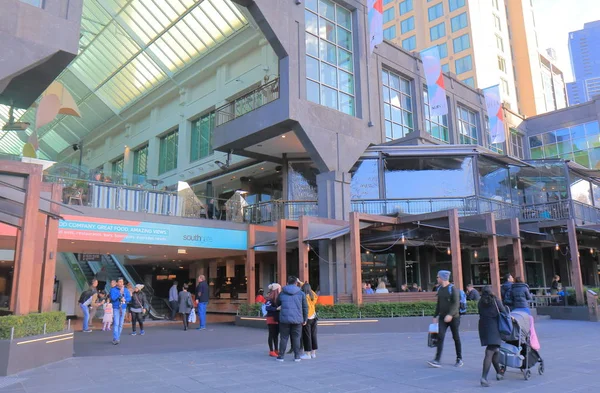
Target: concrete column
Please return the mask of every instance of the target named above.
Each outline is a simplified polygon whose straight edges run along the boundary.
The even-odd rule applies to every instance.
[[[36,211],[36,217],[35,222],[36,227],[31,229],[35,230],[38,246],[34,247],[34,261],[33,259],[31,274],[29,278],[31,289],[31,294],[29,312],[40,312],[40,300],[42,284],[42,275],[44,255],[44,249],[43,245],[47,236],[47,215]]]
[[[245,274],[247,278],[247,304],[253,304],[254,302],[256,292],[255,283],[255,268],[256,262],[255,258],[256,254],[254,249],[255,239],[255,229],[254,225],[250,225],[248,229],[248,244],[246,256],[245,267]]]
[[[299,226],[298,231],[299,235],[298,239],[299,265],[299,279],[303,282],[307,282],[309,279],[309,270],[308,266],[309,260],[309,245],[303,241],[308,237],[308,216],[302,216],[299,221]]]
[[[519,222],[518,218],[510,218],[511,229],[511,233],[514,237],[512,244],[512,251],[513,257],[511,262],[509,266],[509,271],[516,277],[520,277],[526,282],[523,259],[522,254],[522,248],[520,236],[520,229]]]
[[[150,137],[148,143],[148,157],[152,157],[152,159],[149,159],[147,163],[147,179],[156,179],[158,175],[160,156],[160,142],[159,138],[155,137]],[[153,108],[150,115],[152,125],[157,124],[158,120],[158,108]],[[160,131],[151,126],[152,131],[151,135],[155,135]]]
[[[337,171],[331,171],[329,172],[321,173],[317,175],[318,198],[318,212],[320,217],[344,220],[348,220],[349,215],[351,208],[350,199],[350,183],[351,177],[349,173]]]
[[[214,281],[217,277],[218,260],[213,260],[209,262],[209,278],[208,282],[209,286],[209,293],[212,295],[210,296],[214,295],[214,285],[211,286],[210,283]]]
[[[360,237],[360,221],[357,212],[350,212],[350,260],[353,277],[352,284],[352,299],[355,304],[362,304],[362,279],[361,260]]]
[[[580,260],[579,256],[575,221],[571,219],[567,221],[567,226],[570,254],[570,263],[571,283],[575,290],[577,305],[585,305],[584,294],[584,290],[582,278]]]
[[[192,123],[185,118],[182,113],[180,118],[178,136],[178,146],[177,167],[181,170],[187,167],[190,162],[190,151],[191,141]]]
[[[286,237],[286,220],[282,219],[277,222],[277,264],[278,282],[283,286],[287,284],[287,260]]]
[[[499,298],[501,298],[501,285],[499,269],[498,252],[498,243],[496,235],[495,237],[496,230],[495,219],[493,213],[487,213],[486,216],[486,228],[487,232],[493,234],[493,235],[489,237],[487,242],[488,246],[488,251],[490,262],[490,272],[492,289],[495,295]]]
[[[450,242],[452,265],[452,276],[454,281],[454,285],[459,288],[463,289],[462,259],[461,252],[461,245],[460,240],[458,211],[454,208],[448,215],[450,238]]]
[[[235,260],[226,260],[226,277],[234,277],[235,275]]]

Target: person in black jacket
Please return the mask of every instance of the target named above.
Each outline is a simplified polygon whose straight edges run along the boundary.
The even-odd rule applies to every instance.
[[[141,284],[137,284],[134,289],[131,299],[130,305],[130,309],[132,322],[132,331],[131,335],[134,336],[136,335],[136,321],[139,325],[140,329],[140,335],[144,335],[145,333],[143,325],[144,314],[145,314],[149,307],[145,293],[141,291],[145,286]]]
[[[478,304],[479,316],[480,316],[478,328],[481,345],[486,347],[482,373],[480,382],[481,386],[490,387],[487,377],[492,364],[496,372],[496,379],[500,381],[503,377],[499,363],[499,349],[502,342],[499,327],[499,313],[506,313],[503,303],[493,295],[491,286],[485,286],[482,291],[482,295]]]
[[[279,335],[279,310],[277,305],[276,305],[279,294],[281,290],[281,285],[274,283],[269,285],[269,293],[266,300],[265,307],[267,312],[266,317],[266,321],[268,328],[268,336],[269,356],[276,357],[279,355],[278,345]]]
[[[301,350],[301,342],[302,326],[307,323],[308,315],[308,304],[305,295],[297,285],[298,279],[293,276],[288,277],[287,285],[283,289],[277,299],[276,304],[280,309],[279,320],[280,338],[279,353],[276,361],[284,361],[284,357],[288,339],[291,337],[291,343],[294,353],[296,362],[300,362]]]
[[[531,315],[529,303],[533,298],[530,292],[528,285],[524,283],[520,277],[517,277],[509,292],[506,294],[506,298],[505,303],[511,306],[513,311],[524,311]]]
[[[514,280],[511,274],[506,274],[505,277],[505,282],[502,284],[501,289],[501,297],[504,304],[511,306],[509,305],[511,304],[507,302],[507,295],[510,291],[512,287]]]
[[[469,284],[468,286],[467,284],[467,290],[466,295],[467,301],[479,301],[481,296],[478,291],[474,288],[473,284]]]

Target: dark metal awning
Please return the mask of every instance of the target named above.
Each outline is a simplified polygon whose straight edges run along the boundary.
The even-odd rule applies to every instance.
[[[600,170],[591,169],[584,167],[581,165],[571,161],[567,161],[567,165],[570,170],[579,175],[585,178],[587,178],[592,179],[596,181],[600,181]]]
[[[485,238],[493,236],[504,237],[508,238],[519,239],[520,237],[512,234],[504,233],[492,233],[485,231],[478,230],[466,228],[459,225],[459,232],[468,234],[476,237],[480,237]],[[419,226],[445,230],[449,231],[451,229],[447,226],[439,225],[433,225],[420,223]]]
[[[519,159],[507,155],[503,155],[492,153],[480,153],[480,155],[486,158],[494,160],[502,163],[507,165],[523,167],[531,167],[531,165]]]
[[[326,232],[321,231],[311,236],[309,230],[309,235],[305,241],[328,240],[333,240],[344,236],[350,233],[350,225],[339,225],[336,229],[325,231]],[[360,222],[359,225],[361,230],[366,228],[372,226],[372,223]],[[332,226],[331,224],[327,226]]]

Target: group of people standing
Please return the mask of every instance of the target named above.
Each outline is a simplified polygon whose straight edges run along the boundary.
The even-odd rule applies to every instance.
[[[291,349],[289,353],[294,353],[294,361],[298,362],[302,360],[314,359],[318,348],[317,333],[317,319],[316,307],[318,296],[312,289],[309,283],[302,283],[297,277],[289,276],[287,283],[283,288],[277,283],[270,284],[268,288],[269,292],[265,298],[260,291],[256,301],[264,300],[264,311],[266,311],[266,321],[268,328],[268,336],[269,356],[276,357],[277,361],[283,362],[288,341],[291,337]]]
[[[200,275],[198,278],[195,293],[195,301],[192,297],[192,295],[189,291],[189,286],[187,283],[183,285],[181,291],[178,290],[178,282],[174,281],[169,291],[169,302],[171,309],[171,320],[175,320],[177,313],[181,314],[184,328],[184,332],[188,330],[191,313],[196,313],[198,317],[199,323],[197,330],[206,330],[206,317],[207,307],[209,300],[209,288],[204,275]]]
[[[485,352],[480,383],[484,387],[489,387],[488,375],[492,365],[496,372],[496,380],[502,380],[504,376],[499,363],[499,352],[502,341],[499,325],[500,314],[506,314],[509,308],[513,311],[522,311],[531,315],[529,304],[532,298],[529,288],[519,277],[514,279],[509,273],[505,278],[505,283],[501,285],[501,299],[494,295],[492,287],[488,285],[484,286],[480,295],[470,284],[467,288],[468,294],[466,299],[478,300],[478,306],[479,320],[478,329],[481,345],[485,347]],[[464,365],[462,358],[462,348],[459,331],[460,325],[460,290],[454,288],[450,281],[451,272],[443,270],[438,272],[437,277],[438,286],[437,293],[437,303],[433,322],[438,324],[438,338],[435,358],[428,362],[429,366],[436,368],[441,367],[441,359],[446,331],[450,327],[455,345],[456,355],[455,367],[460,367]]]

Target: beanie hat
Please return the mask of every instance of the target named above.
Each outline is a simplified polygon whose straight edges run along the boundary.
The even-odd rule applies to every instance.
[[[450,271],[445,270],[441,270],[438,272],[438,276],[444,281],[449,281],[451,273]]]

